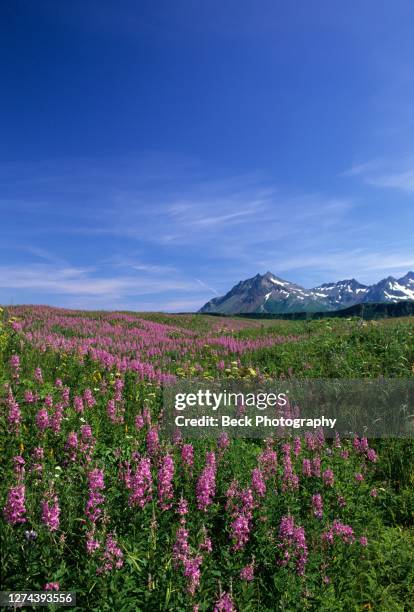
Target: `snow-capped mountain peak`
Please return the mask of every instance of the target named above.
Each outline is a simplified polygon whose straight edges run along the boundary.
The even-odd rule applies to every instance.
[[[308,312],[336,310],[360,303],[381,302],[397,302],[405,300],[414,300],[414,273],[411,271],[399,279],[390,276],[373,285],[369,286],[360,283],[354,278],[323,284],[308,290],[296,284],[283,279],[269,271],[262,275],[258,274],[250,279],[241,281],[222,297],[218,297],[211,300],[203,306],[200,312],[214,312],[226,314],[265,312],[271,313]]]

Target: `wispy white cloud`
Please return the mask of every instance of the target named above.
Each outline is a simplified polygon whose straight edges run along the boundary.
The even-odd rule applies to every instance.
[[[96,268],[58,267],[46,264],[32,264],[30,265],[0,265],[0,288],[7,289],[30,289],[45,293],[93,296],[139,296],[151,294],[161,295],[168,292],[200,293],[200,285],[197,281],[177,278],[144,277],[136,275],[125,276],[119,275],[114,276],[102,275],[102,271]]]
[[[356,177],[360,177],[366,184],[380,188],[394,189],[410,193],[414,191],[414,158],[407,158],[409,159],[394,161],[376,160],[356,165],[344,172],[342,176]]]

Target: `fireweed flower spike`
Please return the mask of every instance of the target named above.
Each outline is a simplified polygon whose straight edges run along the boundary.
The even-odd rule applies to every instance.
[[[206,465],[201,474],[197,483],[196,491],[197,499],[197,505],[199,510],[205,511],[209,505],[211,505],[215,494],[216,470],[216,460],[214,452],[207,452],[206,457]]]
[[[6,504],[3,510],[4,516],[7,522],[13,525],[26,522],[25,491],[25,485],[18,485],[9,489]]]
[[[193,467],[194,461],[194,450],[192,444],[184,444],[182,447],[181,451],[181,455],[182,461],[185,467],[190,469]]]
[[[305,538],[305,532],[304,528],[295,526],[294,519],[292,516],[284,516],[281,520],[279,530],[279,537],[281,541],[279,545],[281,558],[279,560],[279,564],[282,566],[286,566],[290,560],[295,561],[296,566],[296,570],[299,575],[304,575],[304,572],[308,557],[308,551]]]
[[[222,592],[219,598],[216,602],[214,608],[214,612],[236,612],[236,608],[233,602],[232,598],[230,594],[226,592]]]
[[[254,580],[254,565],[253,563],[251,564],[246,566],[241,569],[240,574],[240,579],[245,581],[250,582]]]
[[[105,499],[101,491],[105,489],[104,480],[104,475],[103,470],[96,468],[89,472],[88,477],[88,483],[89,497],[86,506],[85,514],[93,524],[96,522],[102,513],[101,505]]]
[[[314,494],[312,497],[312,504],[313,512],[314,516],[320,519],[322,519],[323,515],[323,503],[322,496],[318,493],[319,494]]]
[[[15,400],[11,389],[9,389],[9,393],[7,398],[8,414],[8,421],[11,431],[16,434],[19,433],[22,420],[22,416],[21,411],[19,405]]]
[[[134,473],[131,475],[129,488],[131,492],[129,496],[129,506],[133,507],[136,506],[143,508],[152,500],[152,484],[151,463],[149,458],[145,457],[139,461]]]
[[[59,522],[60,509],[57,495],[49,493],[45,495],[45,498],[42,502],[42,521],[48,528],[50,532],[55,531],[59,528],[60,520]]]
[[[21,367],[20,366],[20,359],[19,355],[15,354],[14,354],[10,357],[9,366],[10,364],[11,373],[13,378],[16,382],[19,380]]]
[[[150,456],[152,457],[156,455],[158,451],[159,447],[159,439],[158,432],[156,427],[151,427],[153,428],[150,428],[147,434],[146,439],[147,449]]]
[[[251,487],[254,492],[260,497],[264,497],[266,490],[266,486],[264,478],[260,468],[254,468],[252,472],[252,478]]]
[[[172,507],[173,491],[174,463],[171,455],[167,455],[162,458],[160,467],[158,473],[158,498],[160,506],[163,510],[167,510]]]
[[[332,487],[334,483],[334,474],[332,470],[328,469],[323,472],[322,477],[324,485],[328,487]]]

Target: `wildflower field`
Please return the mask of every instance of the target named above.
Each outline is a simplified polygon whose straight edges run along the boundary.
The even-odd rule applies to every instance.
[[[9,307],[0,313],[1,589],[77,591],[77,610],[269,611],[274,610],[366,610],[405,611],[414,610],[414,444],[412,440],[324,439],[320,432],[303,437],[261,440],[231,439],[223,434],[216,440],[163,439],[158,428],[163,386],[181,379],[250,379],[260,381],[291,377],[340,378],[414,377],[414,318],[366,322],[358,320],[264,321],[203,316],[71,311],[38,306]]]

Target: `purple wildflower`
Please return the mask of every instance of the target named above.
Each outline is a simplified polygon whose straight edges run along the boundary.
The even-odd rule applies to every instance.
[[[25,512],[26,514],[25,501],[25,485],[18,485],[20,486],[11,487],[8,492],[7,502],[3,510],[6,521],[13,525],[26,522]]]
[[[205,511],[212,502],[215,494],[216,465],[215,454],[214,452],[207,452],[206,457],[206,465],[201,474],[197,483],[196,492],[198,509]]]
[[[322,496],[318,493],[319,494],[314,494],[312,497],[312,505],[314,516],[320,519],[322,519],[323,515],[323,501]]]
[[[173,497],[173,487],[174,465],[172,457],[168,454],[162,458],[160,467],[158,473],[158,497],[160,506],[164,510],[170,509],[172,505],[171,501]]]

